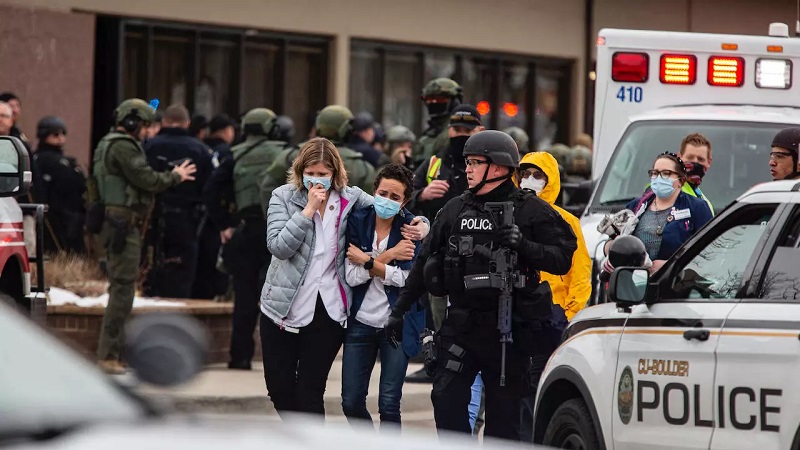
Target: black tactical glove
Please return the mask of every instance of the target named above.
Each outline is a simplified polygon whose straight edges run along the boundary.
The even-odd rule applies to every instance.
[[[524,240],[521,232],[519,228],[515,223],[511,225],[507,225],[500,228],[499,233],[501,241],[501,245],[511,248],[513,250],[518,250],[521,242]]]
[[[389,316],[387,324],[384,329],[387,339],[394,349],[398,349],[398,342],[402,342],[403,338],[403,326],[404,324],[403,313],[394,308]]]

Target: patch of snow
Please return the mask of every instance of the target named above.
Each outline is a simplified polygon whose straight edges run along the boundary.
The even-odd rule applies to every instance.
[[[67,305],[71,304],[81,307],[86,307],[107,306],[109,294],[104,294],[98,297],[81,297],[70,291],[55,287],[51,287],[48,294],[48,305]],[[133,308],[142,307],[178,307],[187,305],[183,302],[171,301],[135,296],[133,304]]]

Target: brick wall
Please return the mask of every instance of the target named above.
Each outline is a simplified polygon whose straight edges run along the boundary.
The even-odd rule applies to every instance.
[[[71,304],[61,306],[49,306],[47,314],[47,327],[69,345],[89,358],[93,358],[96,352],[104,311],[104,307],[78,307]],[[167,312],[177,312],[190,314],[203,323],[209,332],[210,340],[209,345],[208,364],[227,363],[231,331],[231,318],[233,305],[229,303],[217,303],[209,301],[180,301],[187,306],[171,307],[159,307],[135,308],[132,314],[150,313],[162,311]],[[261,360],[260,339],[256,329],[256,359]]]

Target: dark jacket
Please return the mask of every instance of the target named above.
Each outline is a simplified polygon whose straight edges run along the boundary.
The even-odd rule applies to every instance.
[[[86,178],[74,158],[65,156],[61,148],[41,142],[33,156],[39,174],[38,181],[34,186],[34,197],[36,202],[48,205],[47,218],[49,222],[49,230],[45,232],[45,251],[55,251],[59,246],[63,249],[71,251],[83,251],[83,225],[85,210],[83,197],[86,190]]]
[[[372,245],[374,238],[376,219],[376,215],[373,205],[352,212],[348,219],[347,227],[348,247],[351,243],[366,253],[373,251]],[[424,310],[417,302],[405,316],[402,345],[404,351],[408,357],[414,357],[421,349],[419,337],[425,323],[425,315]],[[387,243],[387,249],[393,248],[402,240],[401,227],[405,224],[410,224],[414,216],[409,210],[403,209],[393,220]],[[353,286],[353,295],[350,313],[350,317],[354,320],[362,304],[372,280],[358,286]],[[394,307],[399,296],[400,288],[392,286],[384,286],[390,307]],[[388,264],[398,267],[402,270],[411,270],[414,260],[409,261],[393,261]],[[420,241],[416,242],[415,257],[419,254],[422,245]]]
[[[694,197],[681,191],[676,200],[673,209],[679,211],[688,209],[691,215],[689,218],[669,221],[664,226],[661,245],[656,259],[663,260],[669,259],[680,246],[686,241],[698,230],[713,218],[711,211],[705,200]],[[648,188],[642,196],[630,202],[626,208],[631,210],[639,217],[646,211],[655,198],[653,191]],[[632,233],[636,236],[636,230]]]
[[[158,135],[149,140],[145,144],[145,152],[149,165],[157,171],[164,172],[169,171],[184,160],[188,159],[197,166],[194,181],[185,182],[169,189],[161,195],[164,205],[170,208],[189,210],[202,203],[202,190],[211,173],[212,168],[211,159],[211,150],[204,144],[194,137],[190,136],[188,130],[181,128],[162,128]]]
[[[452,199],[458,197],[468,189],[468,185],[465,171],[466,167],[463,161],[457,161],[452,157],[448,147],[437,154],[436,158],[442,160],[440,168],[434,179],[447,181],[450,187],[443,197],[431,200],[420,200],[419,195],[428,185],[428,177],[430,169],[431,158],[426,159],[416,170],[414,180],[414,189],[411,200],[407,206],[414,213],[432,219],[441,208]]]
[[[573,254],[577,247],[576,238],[569,225],[549,204],[531,194],[520,207],[515,209],[515,224],[519,227],[524,239],[517,250],[521,269],[527,272],[538,270],[557,275],[565,275],[570,270]],[[486,195],[476,196],[469,191],[449,201],[439,213],[431,226],[431,231],[426,239],[397,302],[397,310],[407,311],[426,290],[423,279],[423,268],[427,260],[433,253],[446,253],[456,220],[462,209],[472,207],[468,203],[483,204],[487,202],[507,201],[520,190],[509,180],[497,187]]]
[[[212,164],[213,168],[217,168],[225,159],[232,158],[232,154],[230,145],[220,138],[211,137],[202,141],[212,150]]]
[[[368,161],[372,166],[379,167],[388,164],[390,161],[388,157],[383,153],[376,149],[369,143],[365,141],[360,137],[354,134],[349,140],[346,145],[350,148],[362,154],[364,159]]]

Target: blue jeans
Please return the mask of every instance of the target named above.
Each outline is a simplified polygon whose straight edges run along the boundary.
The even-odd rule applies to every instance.
[[[368,326],[353,319],[348,322],[348,329],[344,344],[344,351],[342,365],[342,409],[348,420],[357,419],[372,420],[366,406],[370,377],[376,361],[376,357],[380,354],[381,367],[379,391],[379,406],[380,422],[401,423],[400,405],[403,385],[408,363],[408,359],[401,347],[393,348],[386,338],[384,330]]]

